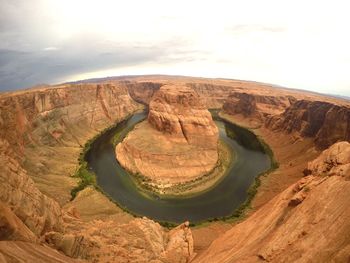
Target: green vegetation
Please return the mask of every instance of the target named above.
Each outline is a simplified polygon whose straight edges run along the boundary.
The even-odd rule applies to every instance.
[[[87,169],[86,164],[82,165],[81,165],[75,174],[74,177],[80,178],[80,180],[77,186],[72,189],[71,192],[72,200],[76,197],[77,193],[85,188],[90,185],[95,186],[96,184],[96,179],[95,174],[91,172]]]
[[[94,173],[89,169],[87,164],[86,157],[91,148],[93,142],[99,137],[103,134],[112,130],[119,124],[122,128],[126,122],[131,118],[132,114],[126,116],[124,120],[117,122],[113,125],[103,130],[93,137],[86,142],[79,156],[78,160],[79,166],[73,176],[80,179],[77,186],[71,190],[71,201],[75,198],[78,192],[83,190],[88,186],[92,186],[96,189],[100,190],[96,183],[96,177]],[[117,130],[117,134],[113,137],[113,141],[120,137],[122,129],[123,128]]]
[[[245,146],[246,148],[260,151],[267,154],[270,159],[270,168],[266,171],[256,176],[254,181],[247,191],[247,196],[246,201],[242,204],[230,215],[225,217],[209,219],[208,221],[210,222],[219,220],[232,222],[241,220],[245,216],[246,212],[251,206],[251,202],[255,196],[261,183],[260,176],[265,176],[273,171],[279,167],[279,164],[275,158],[272,150],[266,142],[262,138],[258,136],[252,131],[248,128],[243,127],[233,123],[223,118],[222,119],[216,111],[212,118],[221,120],[225,123],[225,127],[227,135],[231,138],[236,140],[239,138],[238,142]],[[201,223],[195,225],[202,225],[202,221]]]
[[[210,172],[192,180],[186,182],[175,184],[171,186],[161,189],[153,183],[151,179],[139,173],[134,174],[129,171],[135,184],[142,193],[147,197],[155,198],[159,199],[166,198],[188,198],[208,191],[214,187],[227,175],[226,171],[232,162],[234,158],[234,152],[231,152],[229,148],[223,140],[219,140],[218,147],[218,153],[219,157],[216,165]]]

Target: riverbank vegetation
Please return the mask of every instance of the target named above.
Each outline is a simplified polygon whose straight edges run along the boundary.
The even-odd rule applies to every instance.
[[[220,140],[219,145],[219,159],[217,167],[210,173],[190,183],[181,184],[164,193],[162,188],[162,195],[158,194],[154,187],[150,187],[150,180],[139,174],[132,176],[136,185],[138,184],[143,193],[150,198],[166,198],[171,197],[180,198],[183,196],[195,195],[210,189],[216,185],[225,176],[225,172],[228,168],[233,163],[234,155],[229,146]],[[264,172],[257,176],[252,184],[247,191],[247,197],[244,203],[239,206],[232,214],[228,216],[208,219],[201,222],[190,223],[191,227],[204,225],[209,222],[220,221],[224,221],[231,222],[242,219],[250,205],[260,185],[260,176],[268,173],[277,168],[278,164],[274,157],[272,150],[260,137],[256,135],[250,130],[235,124],[227,120],[222,118],[217,113],[213,115],[214,119],[220,120],[224,122],[227,135],[240,143],[245,147],[263,152],[269,155],[271,164],[269,170]],[[111,142],[114,146],[123,139],[126,134],[135,126],[133,125],[126,130],[122,123],[127,122],[130,117],[129,115],[125,120],[105,129],[91,139],[87,141],[79,157],[79,166],[73,176],[80,179],[78,185],[71,190],[72,199],[74,199],[78,192],[89,186],[93,187],[104,194],[113,202],[125,211],[135,216],[141,216],[130,210],[126,207],[121,206],[99,187],[96,182],[96,175],[88,168],[87,157],[93,143],[103,134],[107,132],[114,132]],[[158,221],[161,225],[169,228],[178,225],[173,222],[164,222]],[[118,129],[115,129],[116,125],[120,125]]]
[[[132,178],[135,184],[143,194],[147,197],[160,199],[165,198],[188,198],[208,191],[217,185],[227,174],[228,167],[234,162],[234,152],[223,140],[219,140],[218,145],[218,160],[216,165],[210,172],[199,177],[193,180],[181,183],[168,186],[160,186],[155,183],[150,179],[146,177],[141,174],[132,174]]]
[[[90,150],[92,145],[96,140],[98,138],[103,134],[111,131],[120,125],[120,129],[117,130],[116,134],[113,138],[117,138],[118,134],[120,135],[123,130],[123,127],[132,116],[135,113],[130,114],[123,119],[108,127],[102,130],[92,138],[87,141],[84,146],[78,158],[78,166],[75,172],[72,176],[79,179],[78,184],[71,191],[71,201],[75,198],[78,192],[83,190],[88,186],[92,186],[98,190],[100,190],[96,182],[96,176],[94,172],[89,169],[87,161],[87,156]]]

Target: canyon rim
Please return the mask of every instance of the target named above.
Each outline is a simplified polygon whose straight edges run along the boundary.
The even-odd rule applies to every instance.
[[[163,76],[139,76],[122,79],[102,79],[94,83],[63,84],[0,94],[0,159],[1,163],[0,224],[1,228],[0,257],[1,262],[291,262],[348,262],[350,252],[350,179],[350,105],[349,101],[307,92],[273,87],[267,84],[246,81]],[[192,176],[197,176],[197,165],[207,173],[217,162],[218,131],[207,109],[217,109],[221,118],[251,130],[270,147],[279,166],[274,170],[260,177],[260,184],[252,201],[241,217],[225,221],[218,221],[191,228],[189,221],[169,229],[145,217],[136,218],[120,208],[101,192],[94,181],[84,181],[84,177],[76,177],[81,153],[85,144],[104,130],[122,121],[145,106],[149,108],[148,119],[136,125],[116,151],[121,157],[157,165],[149,154],[131,151],[126,154],[125,143],[133,138],[138,140],[137,129],[142,125],[161,136],[173,136],[170,142],[181,148],[183,144],[199,147],[185,153],[202,157],[188,163],[176,158],[167,172],[158,172],[150,164],[138,166],[144,175],[152,177],[167,175],[176,181],[178,174],[170,172],[182,163]],[[83,185],[73,200],[70,193],[78,184]]]

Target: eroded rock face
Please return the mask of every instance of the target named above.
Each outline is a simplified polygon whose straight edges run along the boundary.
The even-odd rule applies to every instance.
[[[343,141],[344,142],[339,142],[333,145],[329,148],[323,151],[321,155],[313,161],[308,164],[308,169],[312,174],[323,175],[334,175],[345,176],[350,179],[350,143]]]
[[[136,101],[143,104],[149,105],[150,102],[153,96],[159,89],[162,85],[161,83],[149,82],[127,82],[123,83],[125,84],[131,97]]]
[[[122,143],[118,144],[116,148],[116,155],[119,162],[127,169],[134,173],[140,173],[162,186],[172,184],[180,183],[192,180],[209,172],[215,167],[218,159],[217,145],[218,139],[218,130],[212,119],[211,115],[201,102],[199,97],[191,88],[180,86],[163,86],[154,96],[150,104],[150,109],[147,122],[139,123],[133,131],[129,133]]]
[[[57,251],[46,246],[33,243],[18,241],[0,241],[0,261],[5,263],[10,262],[25,262],[48,263],[80,263],[83,261],[73,259],[62,254]]]
[[[139,107],[129,96],[126,88],[112,85],[76,84],[55,88],[49,87],[44,89],[25,91],[10,95],[0,96],[0,181],[1,185],[0,198],[0,240],[7,240],[0,242],[0,261],[61,262],[81,262],[68,257],[82,258],[90,262],[132,262],[136,259],[140,262],[187,262],[193,251],[192,235],[187,225],[183,225],[169,232],[154,222],[145,218],[126,223],[115,221],[113,215],[109,215],[113,209],[107,207],[103,219],[95,221],[83,221],[79,219],[79,213],[72,207],[64,212],[58,203],[38,190],[38,185],[58,200],[62,197],[57,190],[69,177],[76,167],[76,160],[83,144],[100,130],[127,116]],[[69,190],[76,185],[74,182],[61,191],[69,197]],[[37,180],[37,185],[28,174],[27,169],[31,170],[31,176]],[[66,162],[71,162],[73,170],[67,169]],[[103,203],[114,206],[107,198]],[[44,245],[34,244],[44,241]],[[52,245],[52,249],[48,248],[48,244]],[[31,163],[36,167],[27,166]],[[60,249],[60,253],[53,249]],[[70,257],[64,256],[63,252]]]
[[[281,115],[275,116],[268,120],[267,127],[277,131],[284,131],[288,133],[297,132],[303,137],[314,137],[316,146],[321,149],[325,149],[337,141],[350,141],[350,108],[344,106],[340,106],[325,102],[300,100],[296,102],[286,109]]]
[[[178,263],[187,262],[193,254],[193,240],[192,235],[187,223],[180,225],[168,232],[157,223],[146,218],[139,218],[123,225],[111,220],[106,221],[96,220],[90,223],[81,225],[80,229],[71,229],[68,234],[52,232],[46,235],[45,240],[50,244],[63,252],[70,257],[77,258],[88,259],[93,262],[151,262]]]
[[[350,147],[347,142],[334,145],[309,164],[309,168],[312,169],[313,174],[302,179],[281,193],[257,211],[245,221],[237,225],[213,242],[207,251],[194,260],[195,263],[202,262],[259,262],[263,261],[274,262],[348,262],[350,250],[349,236],[350,230],[350,198],[349,194],[350,182],[345,176],[325,176],[321,167],[326,163],[329,171],[334,171],[333,175],[342,175],[338,173],[340,165],[329,160],[334,160],[334,156],[339,154],[338,160],[342,162],[341,166],[349,165],[348,151]]]
[[[253,94],[244,93],[238,92],[234,92],[226,99],[222,109],[227,113],[233,115],[237,114],[241,114],[245,117],[254,117],[258,119],[270,115],[274,115],[282,112],[290,105],[295,102],[295,98],[291,96],[273,96]]]
[[[27,230],[31,231],[38,237],[39,237],[48,231],[63,231],[63,226],[62,213],[58,203],[44,195],[35,187],[34,183],[23,168],[20,165],[17,160],[12,157],[14,154],[6,141],[0,139],[0,180],[1,184],[0,201],[8,207],[9,207],[16,217],[9,220],[12,215],[7,216],[7,221],[15,224],[7,224],[10,228],[16,224],[21,228],[20,232],[25,233],[21,236],[30,236]],[[28,229],[23,228],[16,218],[18,217]],[[11,232],[17,232],[14,230],[9,229]]]
[[[230,96],[223,106],[223,109],[226,113],[231,114],[241,114],[246,117],[257,113],[256,99],[253,95],[245,93],[237,93],[235,94]]]
[[[127,91],[126,87],[107,84],[68,84],[36,90],[19,91],[13,94],[0,95],[0,137],[8,142],[18,161],[35,182],[40,191],[56,200],[62,205],[70,200],[70,191],[76,184],[76,179],[69,177],[75,172],[79,153],[86,141],[105,128],[124,118],[139,107],[137,103],[132,100]]]
[[[185,138],[189,144],[195,145],[205,149],[210,148],[217,149],[218,130],[212,119],[211,115],[196,92],[194,92],[190,87],[183,86],[165,85],[156,93],[151,102],[149,108],[148,122],[156,129],[164,133]]]

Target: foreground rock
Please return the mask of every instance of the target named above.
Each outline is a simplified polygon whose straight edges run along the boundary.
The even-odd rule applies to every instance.
[[[329,149],[321,154],[319,158],[309,164],[312,174],[308,176],[291,186],[260,209],[244,222],[237,225],[213,242],[207,251],[206,251],[192,262],[263,262],[348,262],[350,252],[350,198],[349,194],[350,182],[344,173],[338,172],[348,167],[350,163],[350,143],[342,142],[334,145]],[[323,167],[327,164],[327,170],[332,172],[324,173]],[[332,162],[337,159],[340,163]]]
[[[159,224],[146,218],[140,218],[132,220],[129,223],[121,224],[112,220],[96,220],[84,224],[77,218],[67,218],[68,225],[67,226],[69,232],[65,234],[54,232],[45,234],[45,241],[65,254],[71,257],[85,259],[92,262],[140,262],[177,263],[188,262],[193,255],[193,240],[192,235],[187,222],[169,231],[165,231]]]
[[[122,143],[118,144],[116,148],[116,152],[117,158],[121,165],[135,174],[141,174],[162,186],[180,183],[193,180],[203,175],[208,173],[216,166],[218,159],[218,130],[210,114],[201,101],[198,95],[190,88],[183,86],[171,86],[167,85],[160,88],[153,97],[149,107],[149,111],[148,120],[137,125],[133,131],[129,133]]]
[[[36,187],[32,179],[27,174],[16,159],[14,159],[15,154],[11,149],[7,141],[0,139],[0,180],[1,184],[0,199],[1,215],[3,227],[0,227],[1,231],[8,232],[6,240],[14,240],[14,236],[18,236],[18,240],[28,241],[31,237],[33,242],[35,240],[34,236],[39,237],[48,231],[62,231],[63,227],[62,213],[58,203],[41,193]]]
[[[62,254],[57,251],[46,246],[27,242],[15,241],[0,241],[0,262],[4,263],[21,262],[49,263],[75,263],[84,262],[84,261],[73,259]]]

